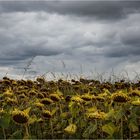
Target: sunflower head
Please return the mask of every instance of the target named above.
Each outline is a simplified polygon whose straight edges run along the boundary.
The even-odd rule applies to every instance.
[[[51,94],[49,95],[51,99],[55,102],[57,102],[61,100],[59,96],[60,95],[53,93],[55,94]]]
[[[36,81],[40,83],[44,83],[45,81],[44,77],[37,77]]]
[[[72,97],[71,100],[71,101],[79,103],[83,103],[84,101],[80,96],[76,95]]]
[[[28,123],[29,121],[29,114],[30,108],[27,109],[23,111],[16,109],[12,112],[12,118],[15,123],[19,125],[23,125]]]
[[[68,94],[65,98],[66,103],[67,102],[70,102],[72,97],[69,95]]]
[[[17,83],[14,79],[12,82],[13,87],[14,86],[18,85],[17,84]]]
[[[43,95],[40,91],[37,95],[37,97],[41,99],[45,97],[44,94]]]
[[[18,103],[17,99],[15,99],[7,97],[5,100],[5,101],[7,104],[12,106],[13,105],[17,105]]]
[[[26,82],[24,81],[26,80],[18,80],[17,83],[19,86],[24,86]]]
[[[131,104],[135,106],[140,106],[140,100],[134,100],[136,101],[132,101]]]
[[[32,90],[28,92],[29,97],[30,96],[34,96],[37,95],[37,92],[34,90]]]
[[[125,94],[121,92],[117,92],[119,93],[115,93],[112,95],[112,99],[114,102],[121,103],[125,103],[129,101],[129,97]]]
[[[140,91],[138,90],[132,90],[129,94],[130,97],[137,97],[135,96],[140,97]]]
[[[37,108],[42,109],[44,106],[45,105],[39,102],[35,102],[34,104]]]
[[[89,94],[85,94],[80,97],[85,101],[91,101],[93,98],[93,96]]]
[[[64,129],[64,133],[65,132],[70,135],[71,135],[75,134],[77,130],[77,126],[74,124],[70,124]]]
[[[45,105],[49,105],[53,103],[53,100],[49,98],[45,98],[40,101],[40,102]]]
[[[96,112],[91,112],[87,113],[87,117],[89,120],[100,119],[102,120],[106,118],[105,117],[106,113],[99,111],[94,111]]]
[[[28,97],[24,94],[21,94],[17,97],[20,99],[26,99]]]
[[[11,85],[11,81],[9,80],[4,80],[3,83],[5,85]]]
[[[50,119],[52,116],[51,112],[48,110],[43,110],[42,115],[43,118],[46,119]]]
[[[60,116],[61,118],[66,119],[70,119],[72,116],[73,115],[69,112],[63,112]]]
[[[12,97],[14,95],[12,91],[11,90],[7,90],[2,94],[7,97]]]
[[[96,100],[100,102],[104,102],[105,100],[105,98],[99,95],[97,97],[96,95]]]

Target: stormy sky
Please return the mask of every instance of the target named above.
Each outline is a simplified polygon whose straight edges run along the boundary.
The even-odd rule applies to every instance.
[[[139,75],[140,71],[140,1],[104,1],[68,1],[64,0],[46,1],[9,1],[0,1],[0,73],[0,77],[4,77],[7,73],[9,77],[22,78],[24,71],[28,64],[30,65],[24,78],[32,78],[36,76],[46,74],[48,78],[57,76],[62,77],[67,75],[70,77],[83,75],[88,78],[95,77],[116,75],[121,78],[123,76],[131,79]]]

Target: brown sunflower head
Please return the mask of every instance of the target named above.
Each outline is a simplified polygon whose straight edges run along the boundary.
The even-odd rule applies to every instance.
[[[125,103],[129,101],[129,97],[125,94],[121,92],[117,92],[119,93],[115,93],[112,95],[112,99],[114,102],[121,103]]]
[[[140,97],[140,91],[138,90],[132,90],[129,94],[130,97],[137,97],[135,96]]]
[[[45,105],[49,105],[53,103],[53,100],[49,98],[45,98],[40,101],[40,102]]]
[[[43,118],[46,119],[50,119],[52,116],[51,112],[48,110],[43,110],[42,115]]]
[[[85,94],[80,97],[85,101],[91,101],[93,98],[93,96],[89,94]]]
[[[36,81],[40,83],[45,83],[45,78],[43,77],[37,77]]]
[[[12,112],[12,118],[15,123],[19,125],[23,125],[28,123],[29,119],[29,117],[28,113],[24,112],[26,111],[17,110],[16,108],[16,110]]]
[[[43,95],[40,91],[37,95],[37,97],[41,99],[45,97],[44,94]]]
[[[98,111],[94,111],[96,112],[89,112],[87,113],[87,117],[89,120],[100,119],[102,120],[105,119],[106,113],[104,112]]]
[[[55,102],[57,102],[61,100],[61,99],[58,94],[51,94],[49,95],[51,99]]]

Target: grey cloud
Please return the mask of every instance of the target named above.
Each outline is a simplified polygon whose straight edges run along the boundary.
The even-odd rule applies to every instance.
[[[66,14],[81,16],[81,17],[84,16],[94,17],[100,19],[110,19],[112,20],[125,18],[128,14],[133,13],[140,12],[140,1],[32,1],[26,2],[28,1],[11,2],[7,1],[7,2],[2,1],[1,3],[0,1],[0,11],[3,12],[25,12],[40,11],[44,11],[54,13]]]
[[[113,2],[102,4],[94,1],[94,8],[92,12],[92,2],[87,2],[86,4],[75,2],[74,6],[73,2],[69,2],[69,6],[67,2],[58,2],[57,6],[55,2],[47,4],[51,7],[47,8],[46,3],[40,2],[40,5],[34,4],[23,2],[14,4],[10,8],[10,2],[0,2],[1,7],[1,11],[4,11],[0,15],[0,68],[3,67],[2,69],[13,68],[12,73],[16,74],[20,74],[26,63],[31,57],[36,56],[32,65],[31,68],[30,74],[35,75],[32,73],[40,74],[45,72],[50,71],[58,73],[64,72],[79,73],[81,64],[86,73],[92,69],[97,68],[97,71],[106,71],[112,68],[119,70],[124,67],[132,69],[129,65],[134,64],[133,68],[136,68],[136,66],[140,60],[139,35],[140,28],[139,27],[140,14],[135,2],[133,4],[129,2],[125,2],[121,3],[117,2]],[[113,23],[108,20],[107,22],[103,22],[94,18],[92,21],[80,19],[83,14],[86,17],[94,15],[96,17],[103,19],[109,19],[122,18],[122,20]],[[62,65],[61,60],[63,60],[66,64],[65,70]],[[72,16],[68,16],[71,14],[76,15],[76,17]],[[22,5],[22,9],[18,8]],[[109,10],[110,6],[110,14],[108,14]],[[89,6],[89,12],[87,9]],[[108,10],[106,13],[106,7]],[[112,11],[115,9],[115,12]],[[132,13],[136,12],[137,14]],[[123,18],[123,16],[127,18]],[[34,72],[31,70],[35,70]]]
[[[139,28],[135,27],[134,27],[132,28],[131,28],[122,33],[121,38],[121,39],[123,43],[123,44],[128,45],[138,46],[139,48],[140,42],[140,28],[138,27]]]

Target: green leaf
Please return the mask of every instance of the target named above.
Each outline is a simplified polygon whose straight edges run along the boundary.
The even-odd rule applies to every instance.
[[[123,109],[121,109],[117,111],[116,110],[114,116],[116,120],[119,120],[123,117],[124,113]]]
[[[85,138],[89,138],[90,135],[94,133],[97,129],[97,124],[95,124],[91,123],[86,129],[83,134],[82,136]]]
[[[0,118],[0,126],[3,128],[8,128],[9,126],[9,125],[11,118],[9,114],[7,113],[3,114]]]
[[[105,132],[111,136],[113,135],[116,129],[115,125],[111,122],[102,126],[102,131]]]
[[[134,121],[130,121],[129,126],[128,126],[131,131],[134,132],[138,132],[139,130],[139,129],[135,122]]]
[[[107,113],[106,114],[106,119],[109,120],[114,117],[115,112],[114,109],[112,109]]]
[[[9,139],[22,139],[22,130],[18,130],[16,131],[11,135]]]

